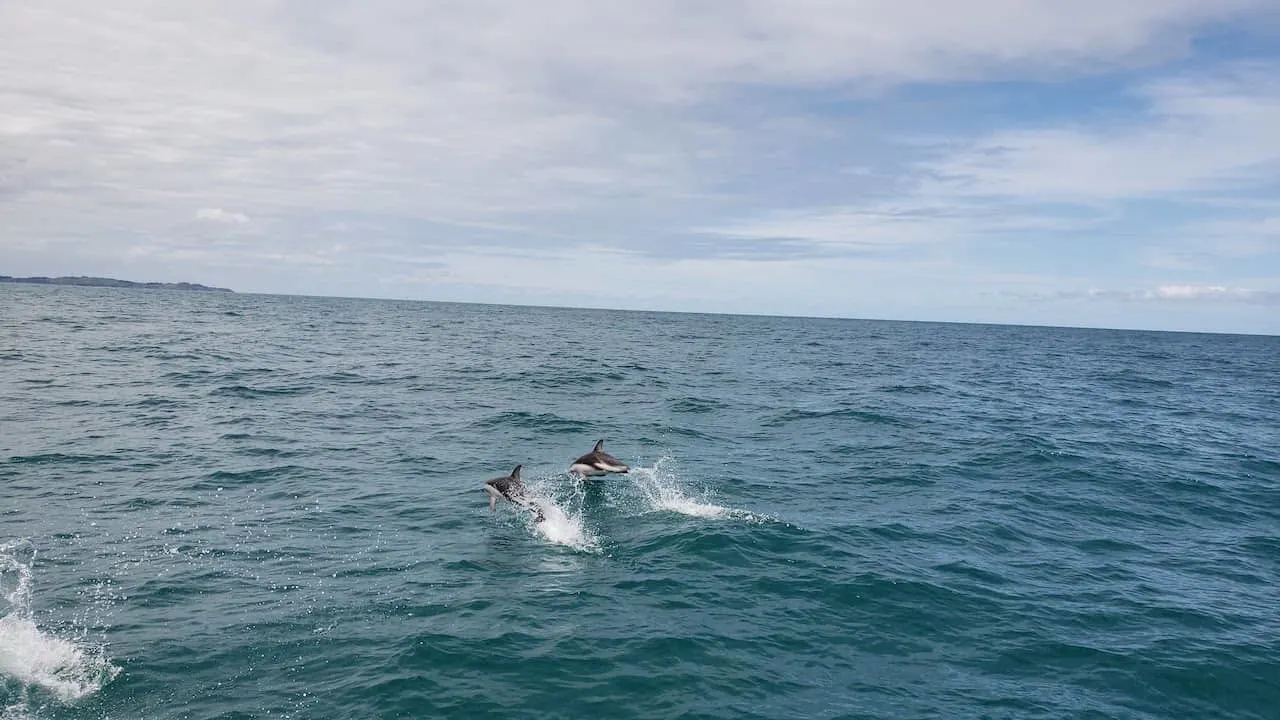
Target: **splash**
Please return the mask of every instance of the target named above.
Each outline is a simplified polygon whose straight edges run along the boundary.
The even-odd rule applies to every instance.
[[[632,484],[639,492],[647,510],[651,512],[672,512],[692,517],[707,518],[732,518],[759,521],[770,519],[748,511],[729,508],[690,497],[685,488],[675,468],[675,460],[669,456],[663,456],[651,467],[633,467],[629,474]]]
[[[669,456],[663,456],[651,467],[633,467],[629,473],[634,484],[650,511],[668,511],[696,517],[714,518],[723,517],[729,514],[728,508],[691,499],[685,492],[674,469],[674,460]]]
[[[36,552],[30,541],[0,544],[0,627],[0,688],[4,688],[17,681],[21,703],[4,709],[5,718],[25,716],[29,693],[33,691],[51,695],[66,704],[97,692],[119,672],[119,668],[112,666],[101,651],[72,640],[61,638],[41,630],[32,617],[32,569]]]
[[[538,534],[549,542],[585,552],[593,552],[599,550],[599,542],[586,523],[583,510],[585,495],[582,488],[576,484],[554,483],[551,478],[536,478],[526,484],[526,496],[542,508],[545,520],[539,523],[530,516],[528,522]]]

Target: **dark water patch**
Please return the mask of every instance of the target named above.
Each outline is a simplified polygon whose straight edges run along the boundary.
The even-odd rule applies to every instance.
[[[1252,456],[1250,456],[1240,461],[1240,466],[1245,472],[1272,479],[1280,479],[1280,459]]]
[[[1175,387],[1174,382],[1166,379],[1148,376],[1133,370],[1124,370],[1116,372],[1098,374],[1095,378],[1106,386],[1120,388],[1131,388],[1149,390],[1171,389]]]
[[[890,473],[878,472],[859,479],[870,485],[895,486],[905,488],[922,488],[932,486],[945,481],[940,473],[923,468],[916,471],[907,473]]]
[[[123,511],[128,511],[145,510],[151,508],[163,506],[167,504],[164,500],[146,497],[134,497],[125,499],[113,499],[107,503]]]
[[[370,386],[375,386],[392,385],[401,386],[419,381],[423,379],[421,375],[414,373],[399,375],[392,375],[381,377],[371,377],[365,379],[364,384]]]
[[[582,388],[591,387],[604,383],[618,383],[628,379],[624,374],[602,370],[593,371],[581,369],[571,369],[565,368],[557,369],[546,368],[542,369],[522,372],[505,379],[512,382],[536,388]]]
[[[190,488],[194,490],[203,490],[242,485],[263,485],[283,478],[304,476],[315,471],[299,465],[282,465],[238,471],[219,470],[209,473],[200,481]]]
[[[763,424],[767,427],[779,427],[794,423],[814,421],[853,421],[874,425],[881,425],[897,427],[911,427],[912,423],[901,418],[873,411],[849,409],[821,410],[808,410],[792,409],[781,413]]]
[[[173,371],[163,374],[162,379],[173,382],[177,385],[181,383],[201,380],[217,374],[215,371],[203,368],[190,368],[180,371]]]
[[[666,424],[649,426],[648,431],[655,433],[656,437],[640,436],[635,440],[646,444],[662,446],[671,442],[673,438],[684,438],[700,440],[715,440],[715,436],[692,427]]]
[[[367,382],[367,378],[359,373],[347,371],[324,374],[316,379],[324,383],[347,384],[363,384]]]
[[[1002,575],[991,570],[978,567],[964,561],[954,561],[935,566],[934,570],[939,573],[973,581],[985,588],[990,588],[1010,584],[1010,580]]]
[[[284,449],[273,447],[245,447],[237,450],[238,454],[247,456],[256,457],[288,458],[302,456],[306,455],[305,451],[297,450]]]
[[[251,590],[252,583],[232,572],[220,570],[213,570],[197,574],[186,574],[182,576],[144,581],[132,599],[143,608],[158,608],[179,606],[193,599],[217,591],[224,594]]]
[[[885,385],[880,387],[880,391],[893,394],[930,394],[943,392],[947,389],[941,386],[933,384],[916,384],[912,385],[898,384]]]
[[[57,407],[89,407],[117,405],[118,403],[109,401],[105,402],[100,400],[78,399],[66,399],[55,401],[51,404]]]
[[[258,399],[285,396],[299,396],[314,393],[316,388],[307,385],[299,386],[257,387],[252,387],[241,385],[223,385],[209,392],[211,396],[220,396],[244,399]]]
[[[478,430],[502,428],[512,428],[542,431],[556,433],[574,433],[589,430],[591,426],[586,422],[574,420],[552,413],[540,413],[517,411],[509,411],[489,415],[472,423],[472,427]]]
[[[1120,557],[1134,553],[1145,553],[1149,552],[1148,548],[1134,541],[1111,538],[1090,538],[1081,540],[1075,543],[1075,547],[1084,552],[1096,555],[1100,557]]]
[[[150,350],[146,353],[147,357],[169,362],[188,361],[193,361],[198,362],[204,360],[204,356],[194,352],[174,352],[158,348]]]
[[[706,414],[724,410],[727,406],[725,403],[708,398],[684,397],[670,402],[669,407],[674,412],[685,414]]]
[[[61,465],[69,467],[78,467],[86,465],[94,465],[119,460],[118,456],[110,455],[66,454],[60,453],[43,453],[32,455],[15,455],[9,457],[8,462],[13,465]]]
[[[175,408],[186,407],[187,403],[181,400],[168,397],[151,396],[142,398],[131,403],[128,407],[143,408]]]

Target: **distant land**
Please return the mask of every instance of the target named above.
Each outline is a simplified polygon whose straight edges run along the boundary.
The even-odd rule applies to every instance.
[[[77,277],[59,277],[53,278],[40,276],[20,278],[0,275],[0,282],[32,284],[85,286],[174,290],[204,292],[219,292],[232,293],[230,289],[205,286],[200,284],[184,282],[174,283],[147,282],[143,283],[109,278],[81,276]]]

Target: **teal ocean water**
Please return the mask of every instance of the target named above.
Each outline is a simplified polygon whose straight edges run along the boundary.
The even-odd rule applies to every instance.
[[[0,286],[0,718],[25,718],[1280,718],[1280,338],[992,326],[667,314],[81,288]],[[516,466],[549,510],[545,524],[505,502],[492,515],[481,483]],[[584,486],[565,472],[599,438],[634,471]]]

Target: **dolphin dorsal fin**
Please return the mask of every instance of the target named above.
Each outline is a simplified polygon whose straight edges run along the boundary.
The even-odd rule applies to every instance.
[[[522,465],[517,465],[511,473],[510,477],[517,479],[520,479],[520,475],[522,467]]]
[[[593,449],[593,452],[599,452],[603,451],[604,447],[604,439],[598,440]]]

